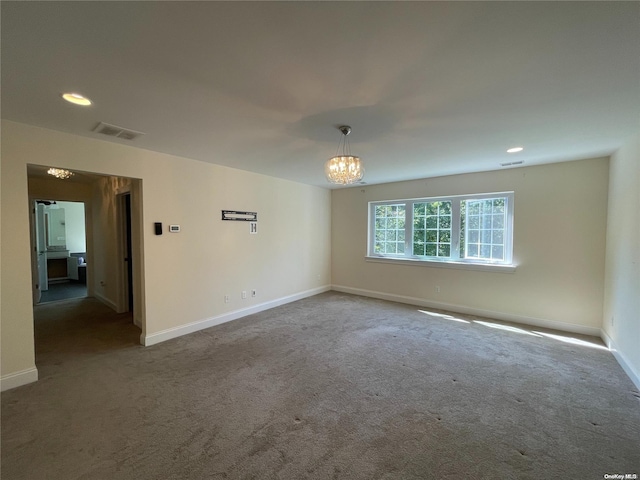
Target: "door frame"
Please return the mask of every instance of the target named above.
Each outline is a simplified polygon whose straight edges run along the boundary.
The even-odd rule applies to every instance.
[[[115,193],[116,201],[116,233],[117,237],[116,246],[116,289],[117,293],[116,306],[116,312],[121,313],[129,311],[129,288],[132,288],[133,306],[133,323],[142,330],[142,335],[145,335],[143,295],[142,254],[141,187],[139,179],[131,179],[131,183],[117,189]],[[127,266],[124,259],[127,255],[127,238],[126,223],[127,219],[125,198],[128,194],[130,199],[131,249],[131,256],[128,261],[131,262],[132,274],[131,284],[129,285]]]

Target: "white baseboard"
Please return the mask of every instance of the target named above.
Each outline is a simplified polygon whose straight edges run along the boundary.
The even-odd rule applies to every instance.
[[[607,346],[618,362],[622,368],[629,377],[639,391],[640,391],[640,373],[634,370],[630,363],[628,362],[626,358],[618,348],[616,343],[610,338],[603,328],[601,331],[601,337],[606,346]]]
[[[22,386],[31,383],[38,381],[38,372],[37,368],[33,367],[28,369],[20,371],[5,375],[0,378],[0,391],[4,391]]]
[[[333,285],[331,290],[396,302],[448,311],[465,314],[475,315],[510,322],[527,325],[598,337],[600,337],[600,329],[595,327],[590,327],[544,319],[476,308],[465,306],[432,301],[418,298],[361,289],[337,285]]]
[[[149,346],[211,327],[270,309],[282,305],[289,303],[332,290],[330,286],[323,286],[263,303],[202,320],[147,335],[141,335],[141,345]]]
[[[95,298],[104,304],[112,309],[117,312],[118,310],[116,303],[102,295],[97,292],[93,293],[94,298]]]

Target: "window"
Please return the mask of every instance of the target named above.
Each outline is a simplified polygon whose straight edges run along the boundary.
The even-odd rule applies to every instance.
[[[510,265],[512,260],[513,192],[431,198],[400,200],[385,202],[371,202],[369,212],[370,238],[368,251],[370,256],[396,259],[478,264],[497,264]]]

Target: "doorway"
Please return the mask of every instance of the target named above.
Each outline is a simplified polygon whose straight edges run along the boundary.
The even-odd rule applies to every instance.
[[[87,297],[86,269],[87,265],[85,214],[85,203],[78,201],[39,200],[33,200],[32,211],[33,241],[35,258],[33,263],[34,273],[33,297],[35,305],[73,298]]]
[[[119,310],[123,311],[134,312],[134,306],[133,260],[132,235],[132,222],[131,199],[131,192],[118,194],[119,216],[120,247],[121,253],[120,257],[122,274],[122,296],[121,307]]]
[[[87,288],[85,296],[97,300],[118,313],[130,312],[133,323],[143,331],[145,322],[143,271],[142,179],[138,179],[78,171],[68,180],[63,182],[46,174],[49,167],[29,164],[27,168],[30,206],[30,222],[32,229],[32,258],[33,298],[34,312],[47,297],[47,291],[62,285],[67,286],[81,284]],[[84,245],[75,247],[65,244],[47,247],[47,235],[54,240],[65,235],[47,231],[48,215],[44,217],[44,207],[40,207],[42,219],[38,223],[36,202],[39,198],[66,210],[65,202],[85,205],[85,232]],[[49,267],[56,263],[48,260],[57,255],[64,256],[69,263],[65,271],[50,271]],[[65,227],[74,227],[65,220]],[[52,254],[48,250],[61,250]],[[60,265],[64,260],[57,259]],[[83,299],[73,298],[77,302]]]

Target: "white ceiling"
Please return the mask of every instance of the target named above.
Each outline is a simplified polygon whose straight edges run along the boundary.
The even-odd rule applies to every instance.
[[[341,135],[336,126],[351,124],[350,149],[365,162],[367,184],[498,169],[501,162],[523,160],[529,165],[609,155],[640,128],[640,2],[34,2],[2,2],[2,118],[223,165],[329,188],[323,172],[323,162],[335,153]],[[101,121],[147,133],[130,142],[100,135],[91,131]],[[95,101],[92,107],[76,107],[61,100],[61,92],[79,91]],[[526,147],[523,153],[509,155],[504,150],[517,144]]]

